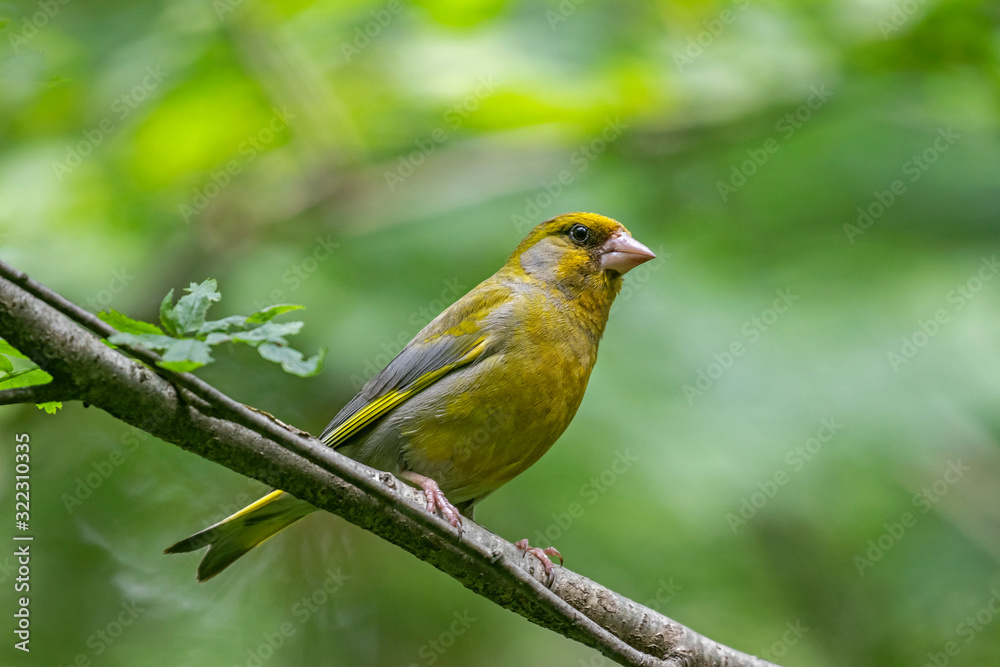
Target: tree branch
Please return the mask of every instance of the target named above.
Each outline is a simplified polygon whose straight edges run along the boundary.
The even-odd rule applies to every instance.
[[[719,644],[654,611],[565,568],[555,567],[555,579],[549,589],[539,561],[468,519],[460,535],[443,520],[426,512],[421,492],[383,473],[340,455],[316,440],[228,397],[192,375],[153,369],[158,356],[144,349],[128,350],[146,366],[99,341],[115,331],[107,324],[0,261],[0,335],[54,377],[50,390],[0,392],[0,404],[58,394],[86,401],[125,422],[240,473],[271,484],[378,535],[442,570],[470,589],[544,627],[596,649],[619,664],[649,667],[776,667],[767,662]]]
[[[77,399],[77,393],[72,385],[59,381],[53,381],[46,384],[0,390],[0,405],[7,405],[23,403],[42,403],[56,401],[69,401]]]

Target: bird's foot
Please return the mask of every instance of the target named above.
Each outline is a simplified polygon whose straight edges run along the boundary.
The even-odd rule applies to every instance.
[[[436,482],[430,478],[411,471],[404,471],[400,476],[418,486],[423,490],[426,500],[427,511],[432,514],[440,514],[450,525],[461,530],[461,516],[458,510],[446,497]]]
[[[534,556],[540,560],[542,564],[547,577],[549,587],[553,583],[554,579],[553,564],[550,558],[553,556],[559,559],[561,565],[563,565],[563,558],[560,552],[554,547],[548,547],[544,549],[536,547],[531,547],[527,539],[523,539],[513,544],[514,546],[523,551]]]

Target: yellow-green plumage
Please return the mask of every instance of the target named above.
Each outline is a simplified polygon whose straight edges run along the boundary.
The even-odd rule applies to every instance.
[[[618,221],[594,214],[576,213],[559,216],[534,228],[498,272],[472,290],[429,323],[382,372],[368,382],[329,425],[320,438],[346,455],[371,466],[398,474],[411,472],[434,480],[450,501],[471,518],[474,504],[535,463],[565,430],[581,403],[612,303],[622,284],[622,273],[653,255],[632,239]],[[210,547],[198,573],[200,581],[215,575],[239,556],[316,508],[285,493],[275,492],[241,512],[167,549],[171,553]],[[587,242],[576,240],[582,226],[587,230]]]

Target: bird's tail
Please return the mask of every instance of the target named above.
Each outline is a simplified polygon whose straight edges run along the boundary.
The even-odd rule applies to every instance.
[[[196,551],[207,546],[208,550],[198,567],[197,577],[200,582],[206,581],[223,570],[241,556],[317,508],[280,490],[276,490],[222,521],[168,547],[164,553],[180,553]]]

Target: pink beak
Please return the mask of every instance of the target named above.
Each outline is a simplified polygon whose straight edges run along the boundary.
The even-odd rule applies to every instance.
[[[645,262],[655,258],[655,254],[644,245],[633,238],[625,231],[618,231],[609,238],[600,248],[600,267],[606,270],[610,269],[623,274]]]

